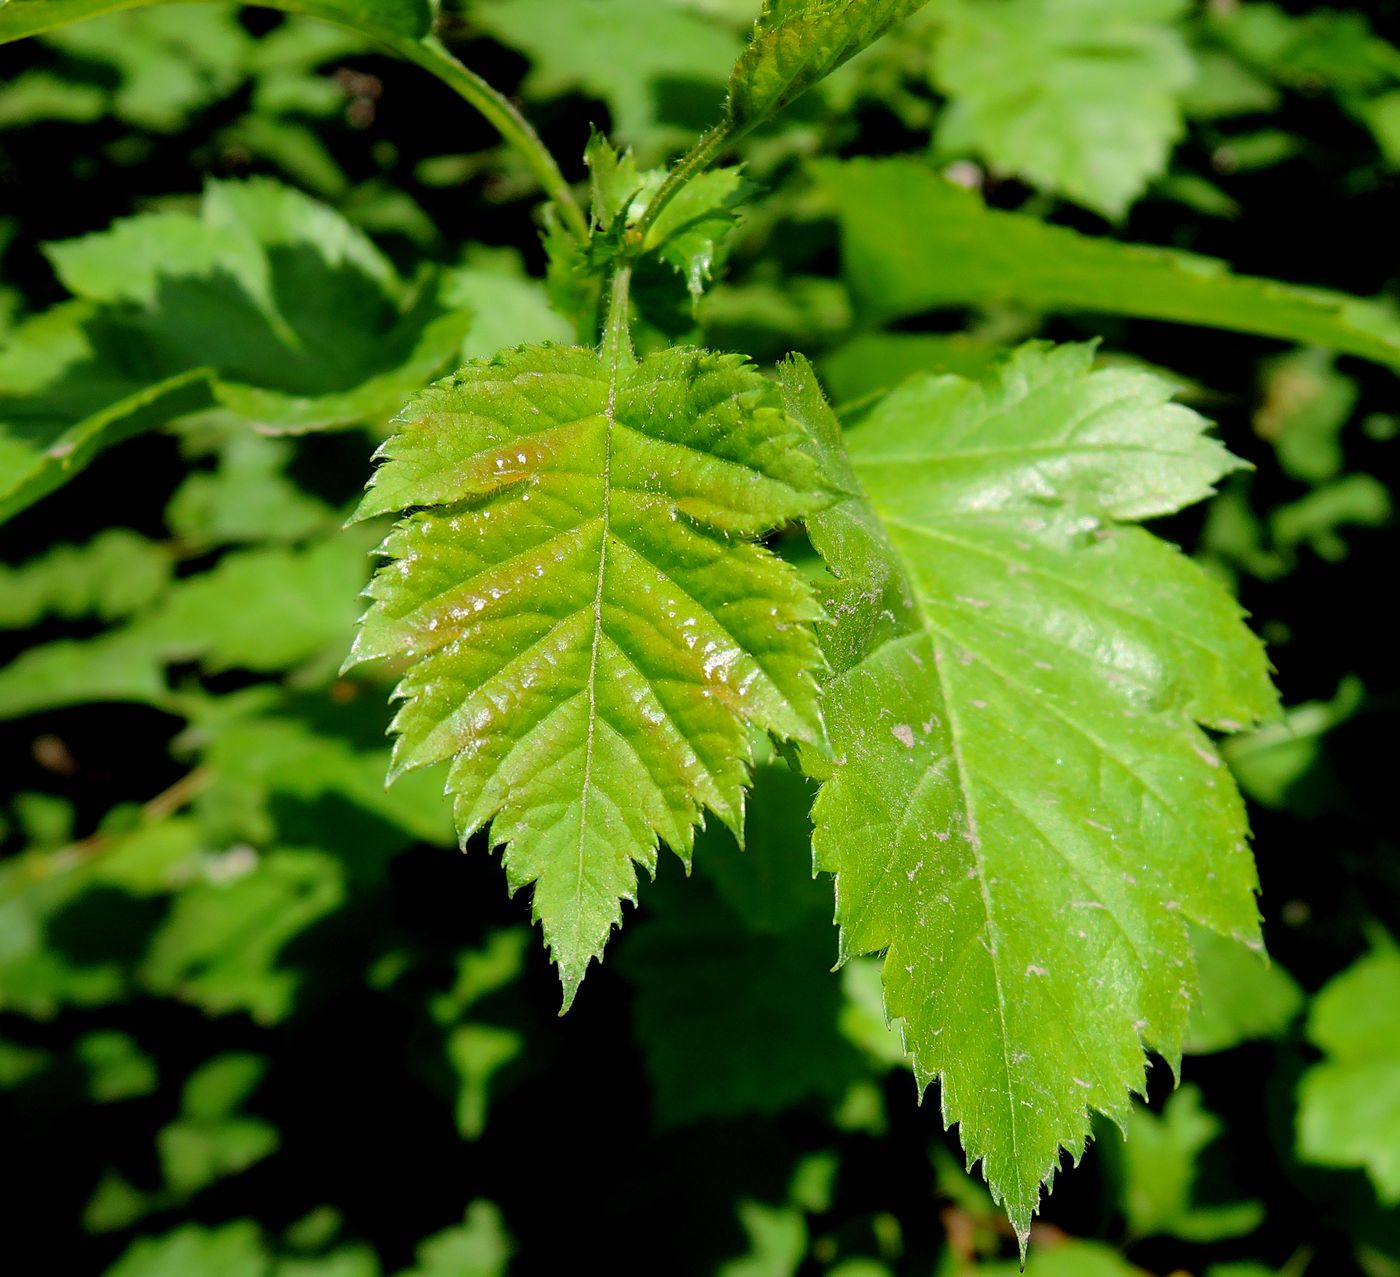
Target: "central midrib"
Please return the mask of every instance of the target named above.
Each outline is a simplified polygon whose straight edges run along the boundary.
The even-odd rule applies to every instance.
[[[581,927],[586,832],[595,742],[597,715],[596,683],[598,659],[603,633],[602,613],[610,532],[611,477],[612,446],[619,375],[618,359],[609,358],[607,400],[605,412],[604,453],[602,472],[602,520],[597,581],[593,603],[593,627],[587,683],[588,703],[585,752],[581,794],[575,887],[575,911],[574,920],[576,939]]]

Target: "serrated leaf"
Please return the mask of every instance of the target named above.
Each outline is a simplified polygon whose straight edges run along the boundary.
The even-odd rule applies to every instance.
[[[933,81],[952,101],[939,125],[938,146],[943,154],[974,153],[992,166],[1118,219],[1166,167],[1170,151],[1184,132],[1181,97],[1197,68],[1175,23],[1188,8],[1184,0],[942,0],[935,6],[940,28],[933,61]]]
[[[410,658],[394,723],[396,771],[452,759],[448,785],[462,839],[491,822],[512,890],[534,884],[534,911],[559,967],[567,1004],[636,889],[635,863],[654,869],[658,838],[688,862],[695,825],[705,808],[738,828],[750,754],[747,724],[790,739],[817,742],[815,603],[801,579],[752,538],[823,503],[815,468],[801,455],[771,385],[740,358],[672,348],[629,366],[610,366],[589,348],[526,347],[471,364],[417,398],[402,415],[360,513],[429,507],[401,522],[389,538],[351,659]]]
[[[724,241],[737,222],[739,208],[752,194],[754,187],[746,182],[738,168],[723,168],[709,171],[692,179],[667,204],[649,228],[644,246],[647,251],[654,252],[683,277],[693,300],[698,299],[712,280],[714,271],[722,258]]]
[[[313,16],[381,38],[390,37],[417,39],[429,33],[432,21],[431,0],[258,0],[266,7]],[[0,8],[0,44],[30,36],[109,13],[163,3],[188,3],[192,0],[7,0]]]
[[[748,128],[775,114],[925,4],[928,0],[765,0],[750,41],[737,63],[729,79],[728,115],[737,127]]]
[[[949,182],[915,159],[820,161],[813,166],[835,200],[841,222],[844,274],[867,317],[884,320],[950,306],[1003,304],[1052,311],[1087,311],[1168,320],[1262,335],[1353,354],[1400,368],[1400,318],[1390,306],[1337,293],[1234,274],[1218,259],[1084,235],[1022,215],[988,209],[975,194]]]
[[[618,218],[622,216],[642,185],[642,177],[634,156],[630,150],[619,153],[603,134],[594,131],[591,135],[584,156],[589,172],[590,207],[593,223],[600,230],[607,231]]]
[[[1234,728],[1275,711],[1263,652],[1220,587],[1174,549],[1121,521],[1166,513],[1203,496],[1236,462],[1204,434],[1204,419],[1169,401],[1170,387],[1156,376],[1131,369],[1092,370],[1089,347],[1025,347],[985,386],[953,376],[912,381],[875,406],[851,437],[851,463],[843,461],[837,425],[803,363],[784,372],[789,412],[805,422],[839,482],[856,496],[809,519],[809,534],[837,577],[830,608],[837,621],[826,645],[834,670],[824,701],[834,757],[815,808],[817,867],[835,872],[842,956],[885,951],[885,1007],[901,1024],[921,1084],[940,1078],[943,1110],[1022,1237],[1064,1149],[1081,1154],[1093,1109],[1122,1120],[1145,1079],[1144,1045],[1177,1060],[1195,987],[1187,920],[1257,944],[1256,884],[1241,801],[1197,721]]]
[[[1400,952],[1388,939],[1328,984],[1313,1000],[1308,1021],[1308,1037],[1328,1057],[1305,1072],[1298,1089],[1297,1152],[1301,1160],[1322,1166],[1365,1168],[1381,1202],[1389,1206],[1400,1203]]]

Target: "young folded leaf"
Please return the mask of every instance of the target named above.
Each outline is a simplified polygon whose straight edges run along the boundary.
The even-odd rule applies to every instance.
[[[747,128],[778,112],[907,17],[922,7],[928,0],[765,0],[750,42],[733,70],[729,83],[728,114],[733,124]]]
[[[801,577],[754,539],[825,504],[822,482],[771,384],[741,357],[672,348],[630,365],[607,361],[587,347],[523,347],[471,365],[420,395],[403,413],[361,509],[364,516],[422,506],[391,532],[350,663],[384,656],[411,660],[396,694],[406,702],[394,719],[396,771],[452,759],[448,784],[462,841],[490,821],[513,890],[534,883],[534,912],[559,968],[566,1007],[636,889],[635,861],[654,871],[658,838],[687,862],[704,808],[741,831],[752,726],[815,747],[823,738],[815,676],[822,663],[812,625],[821,612]]]
[[[851,436],[850,462],[809,367],[797,362],[784,371],[789,413],[805,422],[838,487],[858,493],[810,520],[810,535],[837,577],[827,649],[833,668],[824,703],[833,754],[815,810],[817,867],[835,872],[841,957],[884,951],[885,1008],[901,1024],[920,1084],[941,1079],[943,1109],[1025,1243],[1033,1211],[1065,1148],[1080,1156],[1096,1109],[1122,1123],[1144,1081],[1144,1044],[1177,1061],[1195,985],[1188,920],[1257,946],[1256,882],[1241,800],[1198,722],[1228,730],[1275,712],[1265,657],[1227,594],[1177,550],[1122,522],[1167,513],[1202,497],[1237,464],[1156,376],[1129,370],[1092,371],[1090,347],[1022,348],[988,387],[954,376],[914,380],[878,404]]]

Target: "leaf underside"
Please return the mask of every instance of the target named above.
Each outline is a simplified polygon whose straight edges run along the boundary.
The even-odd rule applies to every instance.
[[[395,770],[451,759],[448,787],[463,842],[489,821],[513,890],[534,883],[533,907],[559,969],[567,1004],[636,890],[636,863],[654,872],[658,838],[688,863],[695,827],[706,808],[737,832],[742,826],[752,727],[815,746],[822,736],[814,674],[821,661],[811,624],[821,611],[800,577],[753,538],[824,503],[817,468],[801,450],[774,388],[741,358],[673,348],[632,366],[609,367],[594,350],[576,347],[524,347],[469,366],[418,397],[402,415],[360,513],[367,515],[421,506],[390,534],[350,662],[395,656],[413,661],[397,690]]]
[[[835,576],[827,650],[834,671],[823,702],[834,760],[815,806],[817,867],[835,872],[841,958],[883,951],[886,1010],[901,1026],[921,1085],[940,1079],[945,1121],[958,1124],[970,1165],[977,1160],[1022,1239],[1063,1149],[1081,1155],[1093,1109],[1122,1121],[1145,1080],[1144,1045],[1177,1062],[1196,982],[1187,920],[1256,945],[1255,875],[1240,798],[1198,722],[1231,729],[1275,711],[1263,653],[1227,595],[1175,549],[1120,521],[1162,514],[1202,497],[1235,463],[1157,378],[1137,371],[1090,371],[1090,347],[1024,347],[988,388],[955,376],[914,380],[880,403],[850,435],[852,468],[843,468],[836,424],[805,363],[784,372],[789,412],[806,423],[840,488],[865,492],[814,516],[808,527]]]

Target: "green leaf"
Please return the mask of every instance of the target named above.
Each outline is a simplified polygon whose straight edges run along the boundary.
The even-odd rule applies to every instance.
[[[7,384],[6,370],[31,358],[38,330],[50,316],[22,325],[0,353],[0,521],[7,519],[58,488],[83,469],[100,450],[212,405],[209,370],[198,367],[157,380],[128,394],[114,385],[117,397],[78,416],[57,415],[43,399],[33,400],[10,394],[13,383]],[[76,313],[67,310],[65,319]]]
[[[462,352],[462,360],[487,357],[505,347],[519,344],[569,341],[573,335],[571,328],[550,306],[546,289],[539,281],[528,277],[519,261],[513,256],[500,261],[470,259],[466,265],[445,272],[441,294],[447,307],[471,313],[471,324]]]
[[[833,754],[815,810],[817,867],[835,872],[841,957],[884,951],[886,1011],[901,1023],[920,1085],[940,1078],[943,1109],[1025,1243],[1033,1211],[1065,1148],[1077,1159],[1088,1136],[1091,1108],[1123,1121],[1145,1078],[1144,1045],[1177,1060],[1195,987],[1187,921],[1257,944],[1256,883],[1241,801],[1198,721],[1229,730],[1275,712],[1265,660],[1231,599],[1184,555],[1123,521],[1167,513],[1207,494],[1213,481],[1237,465],[1157,376],[1127,368],[1092,371],[1090,347],[1023,347],[986,386],[951,376],[912,381],[876,405],[851,436],[851,462],[843,461],[837,425],[804,363],[784,370],[789,413],[804,421],[837,480],[853,497],[809,519],[809,534],[837,578],[828,607],[836,621],[826,645],[834,671],[824,702]]]
[[[595,131],[591,135],[585,151],[585,162],[589,170],[590,206],[592,219],[597,228],[606,232],[626,211],[642,185],[642,178],[631,150],[619,154],[604,135]]]
[[[431,30],[432,12],[430,0],[260,0],[263,6],[313,16],[378,37],[387,36],[415,39],[425,36]],[[162,3],[188,3],[192,0],[8,0],[0,8],[0,43],[27,37],[101,15]]]
[[[833,953],[829,888],[812,880],[808,784],[782,766],[768,765],[757,770],[741,851],[729,831],[707,830],[697,841],[698,883],[667,874],[648,897],[648,913],[622,943],[620,970],[637,986],[633,1009],[636,1036],[651,1078],[656,1122],[665,1127],[740,1115],[775,1113],[812,1099],[835,1102],[866,1071],[842,1032],[843,984],[830,970]]]
[[[1312,483],[1319,483],[1340,474],[1344,463],[1340,434],[1354,411],[1359,396],[1355,380],[1336,370],[1334,357],[1327,352],[1315,349],[1296,351],[1266,362],[1263,368],[1263,394],[1254,419],[1255,432],[1273,444],[1281,467],[1290,476]]]
[[[187,1224],[159,1238],[141,1238],[134,1242],[116,1264],[106,1270],[105,1277],[189,1277],[193,1274],[216,1274],[220,1277],[267,1277],[269,1261],[258,1226],[250,1220],[239,1220],[211,1230],[195,1224]],[[12,0],[12,3],[27,4],[37,7],[46,0]]]
[[[1307,809],[1316,800],[1304,789],[1311,773],[1323,764],[1326,735],[1352,718],[1367,700],[1364,685],[1354,675],[1343,679],[1331,701],[1312,701],[1289,707],[1283,720],[1229,740],[1222,751],[1242,790],[1253,800],[1267,807],[1298,810],[1300,805]]]
[[[1122,1146],[1104,1145],[1113,1151],[1120,1184],[1120,1202],[1131,1238],[1142,1238],[1165,1234],[1199,1243],[1207,1243],[1249,1234],[1264,1220],[1264,1203],[1247,1201],[1205,1206],[1193,1200],[1200,1155],[1225,1129],[1221,1120],[1204,1107],[1197,1087],[1185,1086],[1170,1095],[1159,1117],[1140,1105],[1133,1108],[1126,1124]]]
[[[1249,1040],[1279,1037],[1285,1032],[1304,1002],[1303,993],[1294,979],[1281,966],[1267,962],[1261,953],[1207,930],[1194,929],[1193,943],[1200,988],[1198,1000],[1193,1007],[1184,1049],[1189,1054],[1209,1054],[1226,1050]]]
[[[87,1092],[90,1098],[99,1103],[107,1103],[150,1094],[156,1090],[158,1078],[155,1062],[141,1050],[133,1038],[119,1031],[97,1031],[83,1036],[75,1045],[75,1054],[88,1071]]]
[[[1313,1000],[1307,1026],[1308,1037],[1327,1057],[1304,1074],[1298,1089],[1297,1152],[1302,1160],[1322,1166],[1365,1168],[1383,1205],[1400,1204],[1400,952],[1388,939],[1328,984]]]
[[[775,114],[925,4],[927,0],[765,0],[753,34],[730,77],[728,91],[728,116],[734,125],[746,129]]]
[[[124,528],[109,528],[84,545],[56,545],[42,555],[16,567],[0,566],[0,628],[23,629],[50,615],[67,621],[89,616],[111,622],[142,610],[164,592],[175,568],[172,556],[166,548]]]
[[[566,1006],[637,888],[634,861],[654,871],[658,838],[688,863],[695,825],[707,808],[733,829],[741,825],[750,751],[747,724],[806,743],[822,739],[814,672],[820,662],[810,624],[820,612],[798,575],[752,539],[823,503],[815,467],[801,454],[771,385],[740,358],[673,348],[626,367],[610,367],[592,349],[528,346],[470,365],[417,398],[401,416],[360,514],[428,506],[399,524],[389,538],[350,661],[406,657],[412,662],[397,690],[395,772],[451,759],[448,787],[462,841],[491,821],[512,890],[534,883],[534,911],[561,972]]]
[[[151,991],[195,1005],[214,1016],[242,1010],[262,1024],[276,1023],[290,1014],[302,978],[298,971],[279,965],[278,957],[290,941],[344,903],[346,870],[335,858],[318,851],[277,849],[262,857],[245,847],[233,848],[207,866],[202,880],[179,892],[164,923],[152,939],[138,974],[142,986]]]
[[[528,98],[547,98],[578,90],[603,100],[609,108],[614,134],[636,148],[642,161],[653,164],[671,145],[687,143],[695,126],[712,115],[721,102],[724,71],[732,63],[740,45],[737,36],[722,24],[679,6],[648,0],[595,0],[560,5],[556,0],[479,0],[471,9],[472,24],[529,57],[533,66],[522,87]]]
[[[319,814],[327,797],[349,806],[353,812],[352,840],[362,862],[379,843],[387,854],[419,841],[437,845],[452,845],[451,813],[441,795],[441,775],[425,772],[402,777],[387,790],[383,782],[390,752],[372,738],[368,749],[357,737],[350,709],[332,713],[314,702],[303,716],[294,702],[240,713],[223,703],[218,712],[197,716],[182,744],[199,746],[202,765],[213,772],[210,783],[198,794],[195,805],[204,828],[230,841],[242,840],[258,845],[271,845],[293,827],[286,806],[294,801]],[[321,813],[302,836],[333,836]]]
[[[973,151],[990,165],[1118,219],[1151,181],[1165,172],[1170,151],[1185,131],[1180,96],[1193,79],[1196,66],[1175,24],[1188,6],[1184,0],[944,0],[935,7],[940,26],[933,62],[934,84],[953,100],[939,124],[938,149],[945,154]]]
[[[107,231],[48,247],[59,278],[83,302],[66,304],[17,328],[0,351],[0,518],[8,517],[64,483],[103,447],[218,404],[225,415],[244,425],[285,432],[388,419],[407,397],[457,357],[471,321],[466,311],[445,306],[431,278],[410,289],[373,245],[333,211],[271,181],[209,184],[198,216],[182,212],[151,213],[119,221]]]
[[[110,111],[142,129],[175,132],[195,112],[229,95],[245,78],[256,41],[242,28],[234,9],[210,7],[175,11],[165,8],[116,13],[90,24],[86,23],[53,32],[44,40],[83,67],[107,67],[118,82],[111,96]]]
[[[655,253],[684,278],[692,299],[698,299],[711,281],[716,267],[723,257],[723,243],[738,221],[738,207],[751,197],[754,187],[745,181],[738,168],[721,168],[704,173],[689,181],[667,204],[648,230],[644,248]]]
[[[1316,489],[1295,501],[1272,510],[1269,521],[1271,535],[1277,544],[1290,550],[1305,544],[1321,558],[1330,562],[1339,562],[1347,557],[1350,548],[1338,530],[1344,527],[1379,528],[1390,522],[1393,508],[1389,491],[1383,483],[1370,474],[1353,472]]]
[[[499,1209],[489,1201],[479,1199],[468,1204],[463,1224],[444,1230],[418,1245],[415,1266],[401,1273],[399,1277],[504,1277],[514,1248]]]
[[[168,698],[165,666],[195,660],[209,673],[235,669],[269,672],[337,660],[348,647],[353,630],[356,594],[367,576],[364,538],[341,534],[315,543],[305,549],[272,548],[235,551],[225,556],[210,571],[179,580],[153,607],[126,625],[91,639],[60,640],[26,650],[0,673],[0,719],[86,701],[129,700],[159,703]]]
[[[1004,304],[1055,311],[1091,311],[1176,321],[1234,330],[1330,348],[1400,368],[1400,320],[1389,307],[1336,293],[1232,274],[1219,260],[1087,236],[1022,215],[987,209],[976,195],[947,181],[916,160],[897,159],[822,161],[814,166],[836,203],[841,223],[844,273],[868,317],[883,320],[948,306]]]
[[[192,546],[207,547],[258,541],[298,541],[315,534],[332,532],[337,521],[336,511],[297,486],[284,473],[295,452],[290,442],[232,428],[217,445],[217,467],[212,471],[194,470],[186,476],[165,510],[165,519],[172,535]]]
[[[1247,64],[1287,87],[1315,93],[1320,86],[1339,91],[1362,91],[1381,87],[1400,77],[1400,49],[1374,35],[1365,14],[1325,8],[1296,16],[1271,3],[1252,3],[1208,11],[1206,32]]]
[[[387,420],[407,396],[455,356],[468,328],[469,316],[443,308],[433,288],[408,288],[374,246],[333,210],[274,182],[256,179],[241,183],[210,182],[197,215],[154,212],[119,221],[103,232],[49,246],[48,254],[61,280],[76,295],[111,309],[110,320],[148,340],[155,365],[175,369],[208,363],[219,370],[218,398],[232,413],[265,429],[301,430],[366,420]]]

